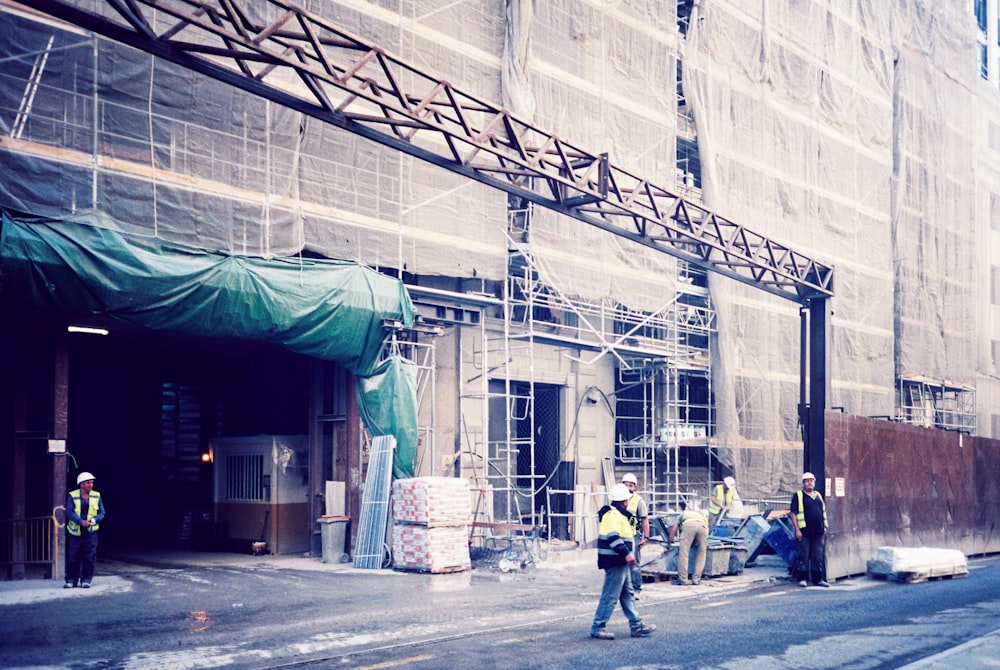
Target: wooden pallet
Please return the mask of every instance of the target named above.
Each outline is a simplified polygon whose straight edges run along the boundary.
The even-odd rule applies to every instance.
[[[968,572],[962,572],[943,574],[938,574],[931,572],[893,572],[888,574],[872,573],[868,575],[877,579],[889,580],[904,583],[911,584],[962,578],[968,576]]]
[[[867,573],[872,577],[912,584],[968,576],[967,558],[958,550],[928,547],[913,548],[899,547],[880,547],[868,562]]]
[[[428,574],[446,574],[457,573],[467,571],[471,568],[467,566],[450,566],[434,569],[424,567],[406,566],[393,566],[393,569],[397,571],[406,572]]]
[[[653,583],[674,580],[677,576],[677,572],[653,571],[642,571],[642,578],[644,583]]]

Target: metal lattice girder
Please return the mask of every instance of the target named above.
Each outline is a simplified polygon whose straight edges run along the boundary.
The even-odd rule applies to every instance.
[[[833,268],[743,227],[609,162],[607,154],[594,154],[519,119],[506,110],[463,91],[408,64],[322,18],[281,0],[20,0],[24,4],[90,30],[190,68],[368,138],[623,237],[802,304],[833,294]]]

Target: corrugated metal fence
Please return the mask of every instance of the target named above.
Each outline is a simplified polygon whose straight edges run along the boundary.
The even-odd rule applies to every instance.
[[[867,562],[879,547],[934,547],[960,550],[968,556],[1000,552],[1000,440],[971,436],[955,432],[828,412],[826,418],[825,494],[829,515],[828,574],[832,578],[866,572]]]

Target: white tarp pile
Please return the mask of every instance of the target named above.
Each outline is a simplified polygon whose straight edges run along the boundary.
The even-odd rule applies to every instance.
[[[869,576],[911,583],[915,583],[943,577],[962,577],[968,575],[968,566],[966,556],[960,550],[922,547],[918,548],[880,547],[866,565]]]
[[[396,480],[393,484],[393,518],[392,549],[394,565],[397,569],[428,571],[433,573],[467,570],[472,568],[468,545],[471,514],[469,483],[464,479],[441,477],[420,477]]]

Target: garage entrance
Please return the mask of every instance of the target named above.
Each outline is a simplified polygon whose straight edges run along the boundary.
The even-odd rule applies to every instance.
[[[101,532],[102,553],[166,547],[222,548],[212,529],[212,463],[202,461],[212,438],[269,434],[308,435],[308,358],[274,347],[226,340],[160,335],[146,331],[111,331],[108,336],[74,335],[69,339],[68,480],[70,487],[81,469],[94,473],[109,512]]]

